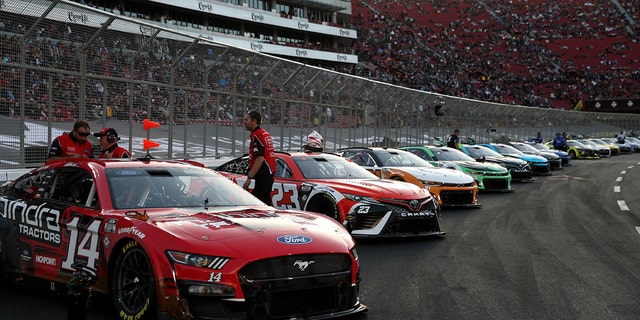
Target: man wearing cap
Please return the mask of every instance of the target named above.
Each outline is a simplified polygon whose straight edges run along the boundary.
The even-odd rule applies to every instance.
[[[50,147],[48,155],[48,160],[52,160],[66,158],[92,158],[92,144],[87,140],[87,136],[91,135],[89,122],[80,119],[79,121],[75,122],[72,131],[68,133],[64,133],[53,140]]]
[[[249,170],[247,174],[247,179],[243,185],[243,189],[248,189],[250,185],[251,180],[255,181],[252,194],[268,205],[272,205],[271,194],[276,166],[275,161],[275,151],[271,135],[264,129],[260,127],[261,121],[261,116],[259,112],[255,111],[250,111],[245,115],[244,124],[246,130],[251,132],[250,137],[249,162]]]
[[[111,128],[105,128],[98,133],[94,133],[94,136],[98,138],[101,145],[102,151],[98,158],[130,158],[131,156],[128,150],[124,148],[119,146],[117,142],[121,139],[115,129]]]

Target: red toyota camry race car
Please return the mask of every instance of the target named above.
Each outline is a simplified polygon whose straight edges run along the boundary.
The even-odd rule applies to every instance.
[[[107,295],[112,299],[117,319],[235,319],[326,318],[356,313],[367,309],[358,299],[360,277],[359,264],[353,239],[342,225],[325,216],[311,212],[280,210],[267,206],[225,177],[206,168],[182,162],[144,159],[124,160],[63,159],[47,163],[0,188],[0,281],[26,282],[63,293],[71,288]]]
[[[351,233],[353,237],[361,238],[368,237],[387,237],[437,235],[445,234],[440,228],[440,208],[435,199],[426,188],[422,188],[411,183],[380,178],[354,163],[335,154],[314,152],[302,152],[292,153],[276,152],[276,171],[272,194],[272,201],[275,208],[306,210],[321,213],[331,217],[343,224]],[[224,174],[239,185],[245,183],[248,170],[248,156],[244,155],[223,164],[214,169]],[[255,181],[251,181],[251,189]]]

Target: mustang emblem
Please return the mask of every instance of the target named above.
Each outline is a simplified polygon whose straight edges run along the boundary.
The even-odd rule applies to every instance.
[[[297,267],[300,271],[305,271],[312,263],[316,263],[313,260],[309,261],[296,260],[293,264],[293,266]]]

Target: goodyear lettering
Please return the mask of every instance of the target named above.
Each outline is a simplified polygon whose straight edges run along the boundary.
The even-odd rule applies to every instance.
[[[150,303],[150,299],[147,299],[144,306],[141,311],[140,311],[134,315],[129,315],[125,313],[122,309],[119,313],[120,318],[124,320],[135,320],[142,319],[144,316],[148,308]]]
[[[144,239],[146,235],[141,231],[136,228],[138,227],[130,227],[126,228],[122,228],[118,230],[118,234],[127,234],[134,235],[141,239]]]
[[[38,206],[32,205],[28,205],[23,201],[16,200],[12,201],[5,198],[0,198],[0,212],[8,219],[18,222],[19,228],[19,232],[23,235],[52,244],[57,245],[61,243],[60,211],[58,210],[46,207],[46,202]]]
[[[348,59],[347,55],[337,54],[337,61],[341,61],[342,62],[347,61],[347,57]]]
[[[339,34],[342,36],[348,36],[350,35],[350,31],[347,29],[340,29]]]
[[[309,23],[299,22],[298,21],[298,25],[297,25],[299,29],[303,29],[305,30],[309,29]]]
[[[301,49],[296,49],[296,55],[299,56],[305,56],[305,58],[308,54],[307,50]]]

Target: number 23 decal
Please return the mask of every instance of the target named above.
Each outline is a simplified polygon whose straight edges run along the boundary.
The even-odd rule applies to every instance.
[[[293,209],[297,210],[301,209],[299,201],[299,197],[297,188],[297,184],[277,183],[273,183],[273,189],[272,202],[275,207],[281,209]]]

